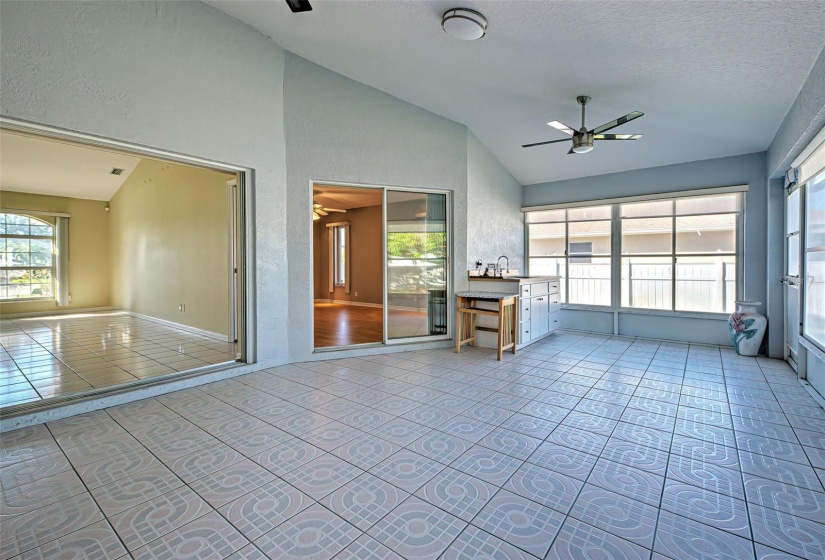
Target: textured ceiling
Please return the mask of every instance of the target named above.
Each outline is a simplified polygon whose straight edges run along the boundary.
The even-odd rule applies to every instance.
[[[330,69],[467,125],[523,185],[766,150],[825,44],[825,1],[764,1],[530,1],[331,1],[313,0],[313,12],[292,15],[284,1],[208,0],[212,5],[267,34],[286,49]],[[522,149],[520,144],[563,137],[544,123],[556,119],[579,127],[580,115],[575,95],[592,95],[586,124],[591,128],[636,109],[646,113],[644,117],[614,131],[646,134],[639,142],[598,142],[593,153],[567,156],[568,144]],[[452,39],[440,29],[440,15],[456,5],[481,10],[489,20],[488,35],[475,43]]]
[[[0,190],[95,200],[109,201],[141,160],[141,158],[93,147],[41,138],[36,136],[2,131],[0,135]],[[125,169],[121,175],[110,174],[113,168]]]

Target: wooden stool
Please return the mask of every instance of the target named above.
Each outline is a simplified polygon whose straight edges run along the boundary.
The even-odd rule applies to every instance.
[[[477,347],[476,332],[480,331],[497,332],[497,360],[502,361],[503,350],[512,349],[512,353],[516,354],[518,319],[518,295],[494,292],[458,292],[456,296],[456,352],[460,353],[461,346],[469,342],[473,347]],[[477,326],[476,315],[496,316],[498,320],[498,328]],[[498,310],[481,309],[476,306],[477,301],[498,301]]]

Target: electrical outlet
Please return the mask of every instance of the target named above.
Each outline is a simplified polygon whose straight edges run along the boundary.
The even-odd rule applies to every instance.
[[[178,308],[180,312],[185,312],[186,308],[185,304],[179,304]]]
[[[355,292],[355,296],[357,299],[358,295],[358,293],[356,290]]]

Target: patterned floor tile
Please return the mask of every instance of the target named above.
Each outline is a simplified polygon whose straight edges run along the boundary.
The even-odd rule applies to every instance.
[[[481,440],[478,444],[493,450],[516,458],[522,460],[526,460],[537,448],[540,444],[541,440],[510,430],[500,428],[496,428]]]
[[[453,461],[471,447],[471,444],[465,440],[455,436],[438,431],[431,431],[407,446],[407,448],[421,455],[446,465]]]
[[[135,550],[148,543],[212,511],[208,504],[189,488],[184,486],[175,489],[111,517],[112,525],[128,549]]]
[[[494,536],[471,525],[466,528],[443,554],[441,560],[496,560],[500,559],[515,560],[533,560],[534,557]]]
[[[615,439],[611,438],[602,453],[601,457],[606,459],[661,476],[665,476],[668,459],[667,452],[648,447],[619,439]]]
[[[326,451],[331,451],[339,446],[364,434],[365,433],[360,430],[337,421],[333,421],[302,435],[301,438],[309,443]]]
[[[430,428],[403,418],[396,418],[385,423],[374,429],[371,433],[376,436],[399,446],[406,446],[430,431]]]
[[[349,545],[335,557],[335,560],[362,560],[366,559],[375,560],[403,560],[402,558],[379,542],[367,535],[362,535]]]
[[[323,450],[316,447],[297,438],[293,438],[261,453],[252,457],[254,461],[276,475],[281,476],[308,463],[324,454]]]
[[[336,515],[316,503],[253,542],[268,556],[273,559],[330,559],[360,536],[360,531]]]
[[[438,429],[442,432],[458,437],[472,443],[476,443],[491,432],[496,427],[481,421],[461,415],[458,415],[441,425]]]
[[[740,463],[742,472],[764,478],[778,481],[820,492],[821,486],[813,467],[767,456],[740,450]]]
[[[745,560],[754,558],[754,550],[750,541],[737,536],[663,510],[660,515],[656,535],[654,550],[670,558],[678,559],[687,558],[713,558],[735,560]]]
[[[597,456],[578,451],[551,441],[547,441],[538,447],[536,451],[527,459],[527,463],[533,463],[548,469],[582,480],[586,480],[590,474],[598,459]]]
[[[29,550],[104,519],[103,515],[89,494],[81,494],[22,515],[4,519],[0,527],[0,557],[5,559]]]
[[[793,516],[779,511],[754,505],[749,506],[754,541],[803,558],[825,558],[825,525],[802,518]]]
[[[485,506],[472,522],[475,526],[515,546],[540,558],[544,557],[562,524],[565,516],[556,511],[501,489],[498,494]]]
[[[635,560],[647,560],[650,555],[650,551],[602,530],[572,518],[568,518],[563,525],[545,560],[567,560],[572,558],[593,559],[607,558],[612,559]]]
[[[284,481],[278,479],[267,483],[219,508],[219,512],[250,540],[254,540],[273,529],[285,521],[312,505],[313,500]]]
[[[330,454],[325,454],[283,475],[283,479],[314,499],[319,500],[350,481],[361,475],[363,471],[335,456]]]
[[[153,498],[182,486],[183,482],[168,469],[162,466],[156,466],[142,471],[136,474],[90,490],[95,499],[100,507],[107,516],[111,516],[126,510]]]
[[[368,469],[382,461],[399,450],[399,446],[379,438],[371,434],[363,434],[342,445],[333,451],[333,454],[350,463],[362,469]]]
[[[601,458],[596,464],[592,471],[588,481],[607,490],[615,492],[652,505],[658,506],[664,481],[662,477],[647,472]]]
[[[21,558],[25,560],[45,560],[57,558],[76,558],[86,560],[112,560],[129,555],[115,533],[107,522],[99,521],[93,524],[56,539],[38,548],[25,553]]]
[[[216,512],[211,512],[161,537],[134,551],[133,555],[136,560],[175,558],[224,558],[246,546],[248,542],[244,537]]]
[[[9,486],[19,486],[34,483],[40,480],[66,471],[71,469],[71,465],[63,453],[51,453],[11,464],[5,466],[0,469],[0,482],[4,487]]]
[[[229,466],[200,478],[191,483],[190,487],[194,490],[213,507],[217,508],[226,504],[247,493],[276,480],[276,476],[262,467],[246,458]]]
[[[613,492],[608,491],[591,484],[586,484],[580,493],[570,513],[572,517],[598,527],[612,534],[648,549],[652,548],[656,524],[658,516],[658,508]]]
[[[437,558],[463,530],[468,525],[459,519],[415,497],[410,497],[386,516],[368,531],[368,534],[391,550],[408,559]]]
[[[741,475],[739,471],[728,469],[682,457],[671,456],[668,466],[667,478],[685,483],[701,488],[731,496],[741,500],[745,498]]]
[[[366,531],[407,498],[409,494],[382,480],[368,473],[364,474],[349,482],[319,502],[344,519],[361,530]]]
[[[599,455],[606,445],[608,438],[599,434],[595,434],[578,430],[565,426],[560,425],[549,435],[545,441],[549,442],[553,442],[568,448],[594,455]]]
[[[444,465],[409,450],[403,449],[371,468],[369,472],[375,476],[400,488],[409,493],[413,493],[442,470]]]
[[[819,522],[825,521],[825,492],[816,492],[804,488],[745,474],[745,489],[748,502],[774,509],[796,516]]]
[[[518,469],[504,486],[504,489],[565,514],[569,513],[575,499],[584,484],[575,478],[544,468],[532,463],[526,463]]]
[[[747,509],[745,502],[727,495],[700,488],[669,479],[665,485],[662,497],[662,509],[663,509],[737,535],[750,540],[751,538]]]
[[[416,496],[465,521],[470,521],[495,494],[497,487],[449,467],[441,472],[416,492]]]
[[[502,486],[517,469],[522,465],[523,461],[514,457],[477,445],[471,448],[450,464],[452,468],[459,470],[473,477],[478,478],[496,486]]]
[[[7,484],[0,485],[0,518],[4,519],[10,517],[28,513],[48,505],[86,492],[86,487],[74,471],[69,470],[47,477],[41,478],[37,482],[25,484],[20,486]]]

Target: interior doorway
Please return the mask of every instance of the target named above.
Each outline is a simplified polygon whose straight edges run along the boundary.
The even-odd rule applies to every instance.
[[[80,398],[219,367],[247,359],[245,247],[244,172],[205,165],[152,150],[137,148],[71,133],[6,124],[0,130],[0,351],[0,406],[4,415],[60,404]]]
[[[802,189],[795,185],[787,190],[785,208],[786,212],[785,223],[785,271],[781,280],[784,287],[785,313],[785,358],[794,370],[798,372],[800,327],[801,320],[800,309],[801,304],[800,289],[801,244],[800,230],[802,205],[801,200]]]
[[[450,230],[448,193],[384,187],[355,186],[317,183],[313,185],[313,272],[314,346],[315,350],[363,345],[380,345],[449,337],[449,264]]]

